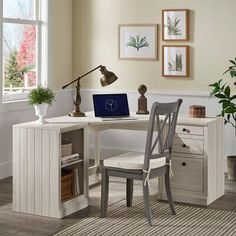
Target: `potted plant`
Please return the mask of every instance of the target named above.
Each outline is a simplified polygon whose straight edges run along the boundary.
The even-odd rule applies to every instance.
[[[47,111],[48,105],[51,105],[55,99],[55,95],[51,89],[49,88],[44,88],[40,86],[38,88],[34,89],[30,92],[28,97],[29,99],[29,104],[33,105],[35,109],[35,114],[40,118],[36,121],[41,124],[46,123],[44,117],[45,116]]]
[[[215,83],[208,85],[212,87],[212,91],[210,95],[211,98],[213,96],[219,99],[219,104],[221,104],[221,112],[220,116],[224,117],[225,124],[229,124],[230,125],[235,129],[235,136],[236,134],[236,104],[235,102],[236,96],[232,91],[231,87],[226,82],[225,84],[221,78],[220,80]],[[236,155],[229,155],[231,156],[227,156],[228,178],[228,179],[232,180],[236,180]],[[233,60],[228,60],[231,64],[228,68],[223,74],[229,73],[232,78],[236,77],[236,58]],[[236,81],[232,84],[236,85]]]

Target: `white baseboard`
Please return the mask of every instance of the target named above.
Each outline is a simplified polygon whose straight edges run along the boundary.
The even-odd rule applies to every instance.
[[[12,176],[12,162],[2,162],[4,163],[0,163],[0,179],[3,179],[7,177]]]

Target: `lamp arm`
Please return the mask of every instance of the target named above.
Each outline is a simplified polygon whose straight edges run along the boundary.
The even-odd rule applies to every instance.
[[[74,80],[67,84],[62,87],[62,89],[64,89],[71,84],[75,82],[80,80],[82,78],[94,71],[97,70],[97,69],[102,67],[102,65],[100,65],[90,71],[86,73],[81,76],[78,77]]]

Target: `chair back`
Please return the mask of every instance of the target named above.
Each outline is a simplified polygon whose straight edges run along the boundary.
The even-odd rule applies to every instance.
[[[163,103],[155,102],[152,106],[149,121],[147,133],[146,145],[145,149],[144,170],[148,171],[150,163],[150,159],[153,159],[163,157],[167,157],[167,164],[171,158],[171,153],[174,137],[176,126],[179,110],[180,106],[182,102],[182,99],[178,99],[176,102],[168,103]]]

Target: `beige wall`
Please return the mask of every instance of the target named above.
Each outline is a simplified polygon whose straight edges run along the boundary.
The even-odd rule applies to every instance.
[[[135,0],[73,0],[73,71],[74,77],[82,74],[100,64],[104,64],[118,75],[119,81],[108,87],[112,89],[121,89],[136,90],[139,85],[145,83],[150,90],[166,90],[207,91],[209,83],[219,79],[228,65],[228,60],[235,57],[236,45],[235,14],[236,4],[236,0],[187,0],[147,0],[143,1]],[[186,79],[169,79],[161,77],[161,56],[160,47],[163,43],[161,40],[161,9],[190,9],[190,42],[174,43],[177,44],[186,44],[190,46],[190,77]],[[158,24],[159,31],[158,36],[158,61],[131,61],[119,60],[117,51],[118,31],[118,24],[123,24],[126,23],[154,23]],[[96,78],[100,76],[99,72],[94,72],[89,78],[82,81],[83,88],[100,88],[99,82]]]
[[[52,68],[52,86],[54,89],[58,89],[62,87],[66,83],[72,80],[72,0],[53,0],[52,9]]]

